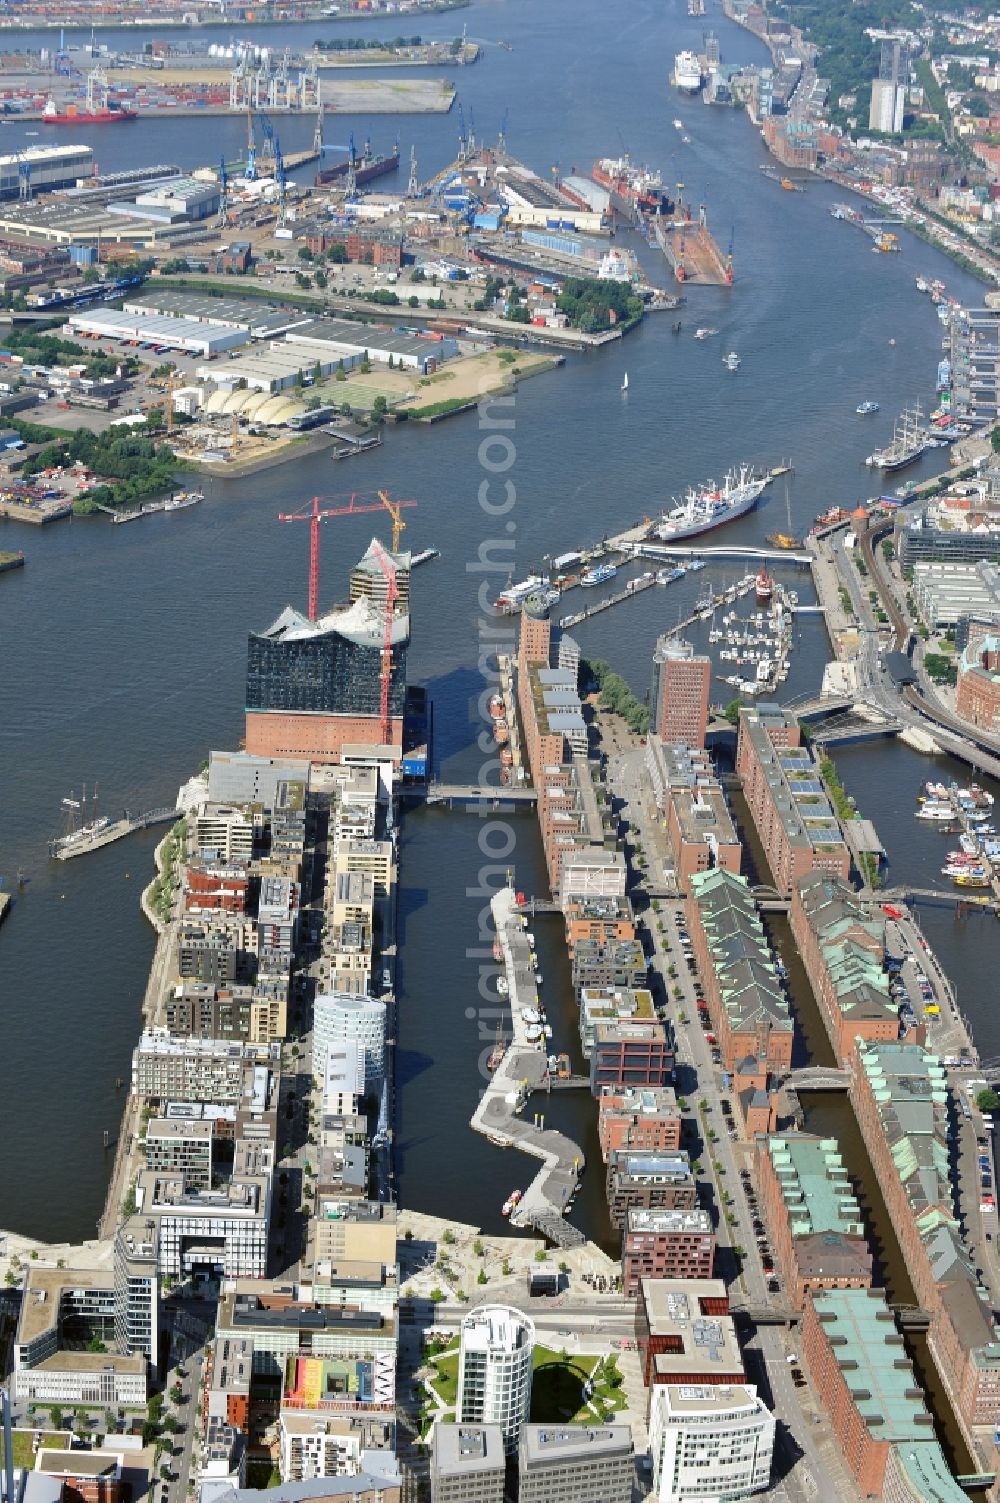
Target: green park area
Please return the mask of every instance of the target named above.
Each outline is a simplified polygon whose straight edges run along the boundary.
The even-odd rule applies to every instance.
[[[589,1421],[610,1416],[626,1407],[621,1374],[613,1357],[605,1358],[593,1355],[572,1355],[539,1345],[535,1347],[531,1413],[532,1421],[540,1423],[560,1421]],[[431,1361],[436,1374],[431,1380],[434,1388],[447,1408],[453,1409],[457,1401],[458,1370],[459,1356],[456,1342]]]

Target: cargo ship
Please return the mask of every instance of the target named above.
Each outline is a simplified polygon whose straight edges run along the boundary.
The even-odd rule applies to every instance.
[[[749,466],[741,466],[738,471],[728,472],[721,486],[711,482],[688,490],[682,502],[664,515],[655,529],[655,536],[664,542],[675,542],[711,530],[743,515],[753,508],[768,483],[766,477],[758,477]]]
[[[70,106],[64,111],[59,110],[51,98],[47,103],[40,119],[44,124],[73,126],[113,124],[131,122],[138,119],[137,111],[121,106],[109,106],[95,110],[78,109],[74,106]]]
[[[365,147],[360,158],[355,158],[355,182],[360,187],[380,177],[396,171],[400,163],[400,152],[398,144],[390,155],[376,154],[371,151],[370,144],[366,142]],[[323,168],[315,174],[314,185],[318,187],[328,186],[348,176],[350,165],[350,158],[346,158],[329,167]]]
[[[637,212],[653,213],[672,213],[674,205],[664,191],[661,175],[653,169],[632,164],[627,151],[621,158],[599,158],[592,164],[590,176],[592,180],[609,191],[611,207],[620,213],[634,218]]]

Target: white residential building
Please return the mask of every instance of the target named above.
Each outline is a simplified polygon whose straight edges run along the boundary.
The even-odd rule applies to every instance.
[[[533,1322],[519,1310],[504,1306],[484,1306],[473,1311],[463,1319],[460,1340],[456,1419],[460,1424],[495,1424],[501,1427],[505,1449],[511,1451],[517,1448],[522,1426],[527,1420],[530,1408],[535,1334]]]
[[[650,1412],[649,1433],[656,1503],[716,1503],[744,1498],[769,1487],[776,1422],[751,1385],[702,1385],[666,1384],[653,1386]]]
[[[135,1194],[140,1215],[157,1224],[159,1272],[164,1275],[181,1278],[194,1271],[210,1270],[226,1278],[262,1278],[266,1276],[267,1248],[270,1201],[270,1176],[266,1174],[234,1176],[225,1187],[210,1191],[189,1190],[182,1176],[166,1177],[147,1171],[139,1175]]]
[[[321,1081],[330,1044],[356,1043],[363,1057],[364,1077],[366,1087],[377,1086],[384,1077],[386,1026],[386,1003],[369,997],[334,991],[317,995],[314,1008],[314,1071]]]

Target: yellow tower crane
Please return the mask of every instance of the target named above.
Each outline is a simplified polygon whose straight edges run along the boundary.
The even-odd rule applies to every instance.
[[[392,554],[398,554],[401,534],[406,528],[406,522],[402,519],[400,504],[392,500],[387,492],[379,489],[378,495],[380,501],[392,518]]]

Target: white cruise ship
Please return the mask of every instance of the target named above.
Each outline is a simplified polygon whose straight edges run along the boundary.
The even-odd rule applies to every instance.
[[[698,57],[692,51],[686,50],[676,54],[674,69],[674,84],[680,91],[688,93],[697,93],[701,88],[703,81],[701,67]]]

